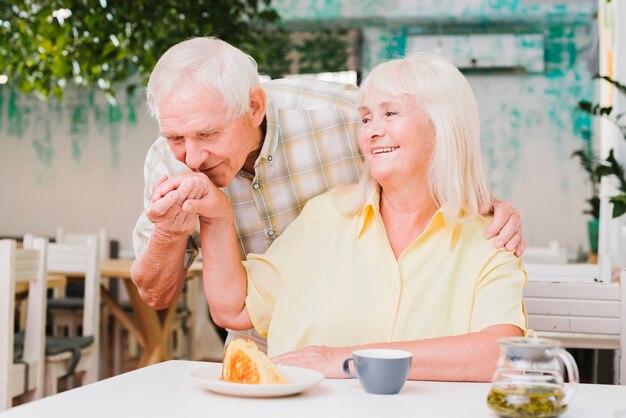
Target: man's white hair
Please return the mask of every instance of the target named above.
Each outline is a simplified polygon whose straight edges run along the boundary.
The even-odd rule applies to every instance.
[[[199,37],[187,40],[177,44],[166,51],[158,61],[149,78],[147,89],[147,102],[151,115],[157,119],[159,118],[159,103],[175,90],[181,89],[191,92],[200,88],[212,88],[218,91],[221,95],[228,112],[225,116],[233,118],[243,116],[249,109],[249,89],[260,85],[256,62],[253,58],[229,44],[219,39],[211,37]]]
[[[475,97],[469,84],[459,70],[442,57],[428,53],[417,53],[406,57],[383,63],[373,69],[362,84],[360,90],[360,103],[371,93],[395,96],[409,95],[415,98],[417,104],[429,117],[435,129],[435,140],[433,156],[429,168],[429,186],[431,195],[449,223],[453,224],[477,217],[481,206],[490,204],[489,188],[482,162],[480,146],[480,121]],[[366,166],[360,182],[361,186],[359,200],[353,209],[357,211],[361,209],[375,182]]]

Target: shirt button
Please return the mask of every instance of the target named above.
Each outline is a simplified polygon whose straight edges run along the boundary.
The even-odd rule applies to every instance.
[[[271,237],[275,236],[275,231],[273,230],[269,230],[268,233],[269,236]]]
[[[268,156],[268,161],[270,161],[270,163],[273,159],[273,157],[272,156]]]
[[[252,187],[253,187],[253,189],[257,190],[261,187],[260,186],[258,183],[254,183]]]

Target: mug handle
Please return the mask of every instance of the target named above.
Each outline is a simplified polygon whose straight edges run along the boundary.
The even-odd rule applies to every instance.
[[[345,375],[351,378],[355,378],[358,376],[357,375],[350,371],[350,370],[349,366],[351,362],[354,363],[354,359],[352,358],[348,358],[344,360],[343,365],[343,370]]]
[[[558,348],[554,353],[559,356],[566,368],[568,373],[569,384],[569,388],[566,392],[566,395],[562,402],[567,405],[575,395],[577,391],[578,387],[579,379],[579,372],[575,361],[572,355],[568,352],[562,348]]]

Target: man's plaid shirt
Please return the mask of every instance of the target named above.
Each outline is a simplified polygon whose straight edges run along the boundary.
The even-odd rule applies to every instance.
[[[269,246],[299,214],[307,201],[337,185],[357,182],[363,164],[357,142],[357,131],[360,121],[357,109],[357,87],[353,85],[305,79],[280,79],[261,84],[267,95],[267,109],[266,116],[267,130],[260,154],[256,162],[254,176],[241,171],[224,190],[233,205],[240,252],[243,259],[247,253],[263,253]],[[149,150],[144,167],[145,184],[144,195],[144,207],[148,208],[153,183],[163,175],[172,176],[190,171],[188,167],[175,159],[165,138],[159,137]],[[135,226],[134,239],[135,254],[138,256],[146,249],[153,227],[144,210]],[[184,265],[189,266],[197,254],[199,246],[199,228],[190,237]]]

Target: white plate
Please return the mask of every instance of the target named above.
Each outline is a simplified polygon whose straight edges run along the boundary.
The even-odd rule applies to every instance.
[[[207,363],[207,365],[190,371],[191,378],[207,389],[214,392],[227,395],[246,397],[277,397],[295,394],[310,388],[318,384],[324,379],[324,375],[317,371],[309,369],[289,366],[278,366],[290,382],[289,384],[277,384],[273,385],[267,384],[248,384],[228,382],[220,380],[222,365],[221,363]]]

